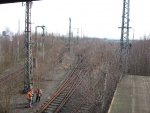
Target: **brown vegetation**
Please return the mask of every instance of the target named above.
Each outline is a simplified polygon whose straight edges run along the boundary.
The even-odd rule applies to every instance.
[[[69,103],[69,109],[71,105],[72,109],[80,109],[78,110],[86,113],[90,112],[89,113],[103,112],[103,113],[107,112],[108,108],[110,103],[117,84],[121,75],[119,67],[119,47],[117,43],[101,40],[95,39],[97,40],[91,39],[82,39],[84,40],[80,40],[80,42],[77,48],[76,49],[76,54],[81,56],[85,56],[85,58],[84,62],[86,62],[86,68],[88,68],[91,70],[89,74],[84,80],[81,85],[81,87],[72,98],[71,101],[74,101]],[[78,105],[84,97],[84,103],[80,106],[79,106]],[[86,112],[85,109],[83,110],[84,106],[86,108]],[[81,108],[74,108],[77,106]],[[85,99],[85,95],[89,95],[86,97]],[[78,95],[78,97],[75,96]],[[73,105],[70,104],[72,103]]]
[[[40,86],[42,81],[45,80],[50,80],[54,79],[52,77],[53,73],[55,70],[55,68],[59,62],[56,60],[59,58],[64,56],[60,56],[61,51],[64,49],[65,45],[63,41],[59,37],[45,36],[44,43],[44,51],[43,53],[43,49],[41,45],[39,45],[37,56],[35,56],[35,55],[36,52],[33,44],[33,56],[34,57],[37,59],[37,66],[33,71],[34,83],[34,87],[38,87]],[[12,41],[8,38],[10,37],[4,37],[0,39],[0,44],[1,42],[0,49],[1,53],[0,58],[1,73],[5,72],[9,68],[15,67],[19,64],[22,64],[23,66],[24,58],[24,44],[23,35],[18,36],[17,34],[13,39]],[[12,106],[12,102],[14,104],[16,100],[14,100],[15,95],[16,93],[18,94],[23,88],[23,75],[19,75],[19,76],[11,81],[10,81],[2,86],[0,86],[0,110],[1,113],[11,113],[10,109],[8,109]],[[38,37],[40,40],[40,35]],[[18,43],[19,40],[19,45]]]
[[[71,97],[74,101],[68,102],[69,106],[73,109],[75,108],[87,93],[91,94],[84,99],[85,103],[80,107],[88,107],[86,113],[94,113],[101,112],[106,113],[114,93],[115,89],[120,78],[121,74],[119,67],[119,43],[104,40],[96,39],[80,39],[78,44],[72,43],[72,52],[68,52],[66,46],[66,40],[65,38],[48,35],[44,37],[44,50],[40,43],[41,35],[38,36],[39,41],[38,52],[36,50],[33,44],[33,56],[37,61],[37,67],[33,71],[34,82],[35,87],[39,87],[41,85],[41,81],[53,80],[53,76],[55,72],[61,69],[68,70],[73,66],[73,62],[77,59],[84,56],[85,58],[83,62],[86,64],[84,68],[89,68],[91,71],[82,83],[80,89]],[[23,64],[24,60],[24,43],[23,36],[16,35],[11,42],[8,37],[2,38],[0,40],[0,52],[1,50],[0,59],[0,73],[4,72],[7,69],[18,64],[19,63]],[[131,48],[130,52],[129,61],[129,69],[130,74],[146,75],[150,75],[150,55],[149,53],[150,49],[149,44],[150,46],[150,40],[144,40],[134,41]],[[13,100],[12,98],[13,93],[15,93],[23,87],[23,79],[21,79],[5,85],[0,91],[0,112],[5,113],[9,113],[9,107]],[[76,95],[80,95],[79,100],[75,99]],[[17,91],[14,91],[15,88],[18,87]],[[35,38],[33,34],[33,40]]]
[[[129,59],[129,70],[130,74],[137,75],[145,75],[149,76],[150,74],[150,53],[149,55],[150,49],[150,40],[145,38],[144,40],[137,40],[136,42],[136,40],[132,42],[132,46],[130,50]]]

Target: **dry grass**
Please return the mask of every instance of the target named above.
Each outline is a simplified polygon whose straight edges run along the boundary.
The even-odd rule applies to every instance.
[[[89,106],[88,112],[93,113],[101,112],[106,113],[112,98],[117,84],[121,75],[119,67],[120,62],[119,61],[119,44],[117,43],[102,40],[98,39],[81,39],[78,45],[74,44],[72,50],[74,54],[70,54],[70,53],[66,51],[66,42],[65,44],[66,39],[49,35],[44,37],[44,58],[43,55],[43,50],[42,46],[39,46],[37,55],[35,56],[36,51],[33,45],[33,54],[37,61],[37,66],[38,67],[34,68],[33,75],[35,83],[35,87],[40,87],[42,81],[49,80],[53,80],[53,76],[55,72],[61,69],[65,70],[69,70],[71,65],[73,65],[73,60],[84,56],[85,57],[84,61],[88,67],[91,71],[82,83],[82,87],[78,90],[78,94],[83,95],[90,91],[90,98],[87,98],[83,106]],[[24,45],[23,36],[15,36],[12,42],[7,39],[9,38],[4,38],[0,40],[1,45],[0,52],[1,50],[0,61],[0,67],[2,67],[0,70],[1,73],[7,69],[18,64],[18,62],[22,63],[24,59],[24,51],[23,49]],[[150,40],[146,40],[135,41],[132,45],[130,52],[129,63],[130,74],[149,75],[150,73],[150,54],[148,54],[150,50]],[[22,81],[17,80],[17,82],[10,84],[12,85],[7,85],[0,90],[0,112],[5,113],[9,113],[9,107],[12,100],[12,95],[15,87],[18,87],[17,91],[23,87]],[[78,104],[78,102],[74,100],[72,104]],[[59,58],[61,58],[61,62],[57,62]],[[40,44],[40,36],[38,36],[39,42]],[[33,34],[33,41],[35,37]],[[18,44],[18,39],[19,41],[19,47]],[[17,55],[19,51],[19,55]],[[9,93],[8,90],[6,90],[9,89]]]
[[[121,75],[119,67],[119,44],[111,42],[106,42],[103,40],[83,39],[82,41],[81,39],[79,45],[76,46],[74,52],[75,50],[75,55],[79,58],[84,56],[85,57],[83,61],[86,65],[86,68],[88,68],[91,70],[89,74],[85,77],[81,84],[81,86],[70,100],[73,101],[68,103],[69,108],[76,109],[78,109],[73,106],[78,106],[79,103],[82,99],[84,96],[84,101],[83,105],[80,106],[80,110],[82,110],[82,107],[88,107],[88,110],[86,111],[81,111],[84,113],[92,113],[103,112],[103,113],[107,112],[110,103],[117,84]],[[89,96],[85,98],[84,95],[86,95],[89,94]]]
[[[130,49],[129,64],[129,68],[130,74],[141,75],[145,75],[149,76],[150,74],[150,53],[149,55],[150,49],[150,40],[145,38],[144,40],[133,41],[131,51]]]

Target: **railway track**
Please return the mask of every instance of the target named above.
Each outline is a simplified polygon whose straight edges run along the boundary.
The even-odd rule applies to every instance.
[[[91,113],[93,112],[89,109],[91,108],[93,104],[91,103],[90,105],[86,105],[87,100],[88,98],[92,98],[92,96],[93,96],[91,92],[94,92],[94,88],[90,89],[88,89],[84,95],[85,96],[79,97],[76,98],[80,98],[80,103],[79,101],[78,105],[76,105],[74,109],[71,109],[73,110],[67,113]],[[96,84],[94,86],[98,85],[98,83],[94,83]]]
[[[80,75],[82,75],[86,76],[87,70],[88,69],[83,69],[84,65],[82,62],[84,60],[80,60],[80,61],[76,66],[71,72],[68,77],[61,85],[57,91],[55,92],[51,98],[52,99],[47,100],[35,113],[57,113],[61,111],[61,110],[68,100],[80,85],[83,79],[81,79]],[[82,67],[82,71],[81,69]]]
[[[57,59],[56,62],[57,63],[61,63],[63,59],[64,54],[67,52],[67,49],[65,48],[61,50],[60,54],[59,54]]]
[[[0,85],[7,83],[9,83],[9,81],[14,79],[18,76],[22,74],[24,71],[24,67],[22,65],[21,67],[14,71],[10,73],[2,75],[0,78]]]
[[[81,85],[81,86],[69,100],[66,105],[65,105],[61,111],[61,113],[93,113],[97,112],[95,111],[97,107],[97,106],[102,107],[98,104],[101,103],[101,100],[99,100],[93,101],[92,98],[95,98],[96,94],[92,92],[95,92],[97,86],[98,88],[99,86],[100,85],[102,81],[99,79],[98,79],[94,82],[93,82],[92,86],[89,84],[84,83],[84,81],[88,81],[88,79],[92,80],[89,78],[88,77],[87,75],[85,78],[84,76],[84,80]],[[100,93],[101,95],[102,97],[102,93]],[[90,76],[89,73],[88,75]],[[90,73],[90,70],[89,71]]]

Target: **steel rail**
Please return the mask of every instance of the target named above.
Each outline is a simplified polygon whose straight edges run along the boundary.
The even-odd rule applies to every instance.
[[[78,113],[82,107],[83,104],[86,103],[88,97],[89,98],[91,95],[92,97],[91,92],[93,92],[94,91],[94,87],[92,90],[93,91],[89,90],[87,91],[86,95],[85,95],[79,99],[82,101],[75,107],[75,109],[70,113]],[[99,83],[97,81],[97,84],[96,82],[94,86],[95,86]]]
[[[66,103],[68,100],[73,94],[80,85],[81,84],[83,80],[84,79],[80,80],[82,79],[79,79],[79,76],[76,82],[74,82],[74,85],[71,89],[66,96],[66,97],[59,106],[54,113],[58,113]],[[78,80],[79,80],[79,81],[78,82]]]
[[[41,106],[39,110],[36,111],[36,113],[40,113],[44,111],[55,99],[59,96],[62,91],[64,91],[64,89],[68,87],[66,86],[73,81],[77,76],[73,76],[75,73],[77,69],[78,65],[78,63],[74,69],[73,69],[69,75],[63,82],[56,92],[53,94],[51,99],[47,101]]]
[[[75,79],[76,81],[78,77],[79,79],[79,73],[80,75],[79,71],[81,71],[78,67],[82,64],[82,60],[78,60],[77,64],[68,76],[61,85],[56,92],[52,95],[51,99],[47,100],[40,108],[40,109],[35,112],[37,113],[41,113],[45,111],[45,110],[49,108],[50,104],[52,107],[52,104],[60,104],[56,106],[59,106],[55,108],[55,111],[59,111],[65,103],[67,99],[70,99],[67,97],[71,97],[69,95],[74,93],[71,92],[74,92],[76,88],[75,89],[75,86],[77,87],[79,84],[79,82],[77,82],[78,84],[75,83]],[[65,88],[66,90],[69,86],[73,86],[74,88],[70,88],[70,91],[66,91]],[[59,98],[59,102],[58,103],[57,100],[57,99],[60,95],[60,98],[67,98],[65,101],[65,99],[61,99],[61,101]],[[62,97],[61,96],[61,95],[66,95]],[[56,102],[57,103],[54,103],[53,103],[55,100]],[[74,85],[69,85],[73,83]],[[62,92],[67,92],[66,94]]]

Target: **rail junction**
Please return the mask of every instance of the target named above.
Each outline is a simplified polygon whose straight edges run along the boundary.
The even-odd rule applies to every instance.
[[[129,35],[129,28],[130,30],[129,22],[130,0],[124,0],[123,5],[123,10],[122,21],[121,32],[120,49],[121,69],[124,75],[120,77],[121,82],[117,85],[117,89],[114,95],[114,97],[109,110],[108,113],[149,113],[150,109],[148,105],[150,104],[150,97],[149,99],[150,93],[150,86],[149,88],[150,82],[150,78],[148,77],[141,76],[127,75],[128,71],[128,57],[130,48]],[[94,110],[91,110],[93,106],[87,105],[85,100],[87,99],[85,98],[92,98],[91,91],[94,91],[94,89],[87,89],[84,94],[85,95],[76,94],[75,96],[75,93],[81,85],[83,81],[90,72],[91,68],[87,66],[86,58],[84,57],[80,57],[77,61],[77,62],[74,68],[70,72],[68,77],[64,80],[60,86],[52,96],[43,103],[42,104],[35,112],[36,113],[85,113],[90,113]],[[25,62],[24,67],[22,67],[12,73],[0,78],[0,84],[5,83],[14,79],[20,75],[23,75],[23,71],[24,73],[24,93],[34,85],[32,75],[33,64],[32,59],[33,61],[32,50],[32,44],[33,44],[31,36],[31,2],[34,1],[39,1],[37,0],[7,0],[4,2],[0,2],[0,4],[4,3],[25,2],[26,2],[25,21],[25,39],[24,43],[25,47]],[[74,98],[79,98],[79,104],[69,107],[74,109],[68,109],[70,108],[66,105],[72,96],[76,97]],[[63,54],[67,51],[66,50],[62,50],[62,51],[58,57],[56,62],[61,63]],[[98,86],[99,84],[99,80],[93,85]],[[103,79],[104,84],[106,85],[104,80]],[[71,31],[69,33],[71,36]],[[70,36],[69,36],[69,42],[70,40]],[[104,90],[105,88],[107,86],[104,86]],[[70,18],[70,22],[71,24],[71,20]],[[71,30],[71,26],[70,24],[70,28]],[[105,94],[101,95],[104,96]]]
[[[84,58],[80,59],[77,63],[77,64],[73,69],[68,76],[64,81],[59,88],[53,95],[51,98],[52,99],[47,100],[40,108],[40,109],[35,112],[38,113],[57,113],[61,111],[61,110],[64,106],[68,100],[73,94],[80,85],[83,80],[86,76],[89,70],[90,69],[83,69],[83,68],[85,64],[82,63],[83,59]],[[82,79],[81,77],[82,74]]]

